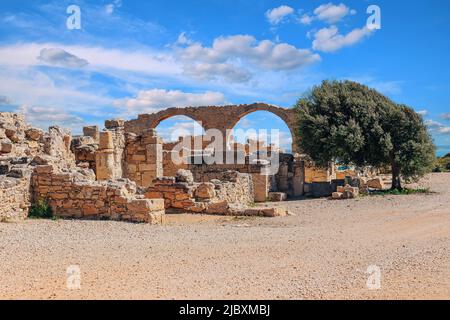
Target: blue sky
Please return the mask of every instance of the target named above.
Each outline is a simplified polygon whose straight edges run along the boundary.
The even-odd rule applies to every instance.
[[[172,106],[228,104],[263,102],[289,107],[310,88],[325,79],[351,79],[371,86],[398,102],[407,104],[424,114],[441,154],[450,152],[450,71],[449,60],[450,2],[445,0],[424,1],[346,1],[281,1],[253,0],[135,1],[131,0],[83,1],[24,1],[2,0],[0,6],[0,110],[17,110],[25,113],[29,121],[42,128],[54,123],[70,128],[77,134],[84,124],[102,124],[105,119],[120,117],[130,119],[140,113],[153,112]],[[289,146],[288,130],[281,121],[270,114],[254,113],[242,120],[238,128],[280,128],[284,134],[283,147]],[[367,30],[367,7],[374,4],[381,8],[381,30]],[[66,25],[68,5],[78,5],[81,11],[81,30],[69,30]],[[161,124],[160,130],[181,126],[189,128],[189,122],[173,118]]]

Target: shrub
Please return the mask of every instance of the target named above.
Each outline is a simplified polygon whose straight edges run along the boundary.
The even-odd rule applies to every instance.
[[[42,219],[49,219],[53,218],[53,214],[51,208],[48,203],[47,200],[43,199],[39,199],[34,205],[32,205],[29,211],[29,218]]]

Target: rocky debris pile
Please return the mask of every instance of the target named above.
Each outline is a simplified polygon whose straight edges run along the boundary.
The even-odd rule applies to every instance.
[[[332,194],[332,200],[353,199],[359,196],[359,188],[357,187],[353,187],[349,185],[345,185],[347,186],[338,186],[337,191]]]

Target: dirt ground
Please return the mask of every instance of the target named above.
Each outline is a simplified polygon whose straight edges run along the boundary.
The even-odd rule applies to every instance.
[[[296,201],[284,203],[295,215],[281,218],[239,218],[183,215],[169,216],[164,226],[96,221],[33,221],[0,224],[0,299],[76,299],[80,298],[101,299],[450,299],[450,173],[428,175],[420,184],[431,188],[435,193],[424,195],[362,197],[356,200],[333,201],[325,199]],[[79,290],[69,290],[67,286],[67,268],[74,265],[81,271]],[[380,271],[380,289],[370,290],[367,285],[368,278],[373,279],[375,269]],[[373,266],[371,275],[367,273],[369,266]]]

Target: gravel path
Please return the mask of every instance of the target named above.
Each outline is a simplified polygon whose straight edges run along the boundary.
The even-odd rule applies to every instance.
[[[116,222],[72,221],[33,221],[0,224],[0,299],[68,299],[81,298],[104,299],[359,299],[414,299],[425,298],[450,299],[450,174],[432,174],[422,181],[421,185],[432,186],[433,194],[426,195],[362,197],[356,200],[332,201],[326,199],[295,201],[283,204],[297,215],[281,218],[237,218],[181,215],[169,217],[164,226],[154,226]],[[81,271],[81,290],[68,290],[66,286],[66,268],[71,265],[78,265]],[[379,266],[381,273],[381,289],[369,290],[365,284],[369,276],[366,272],[369,265]]]

